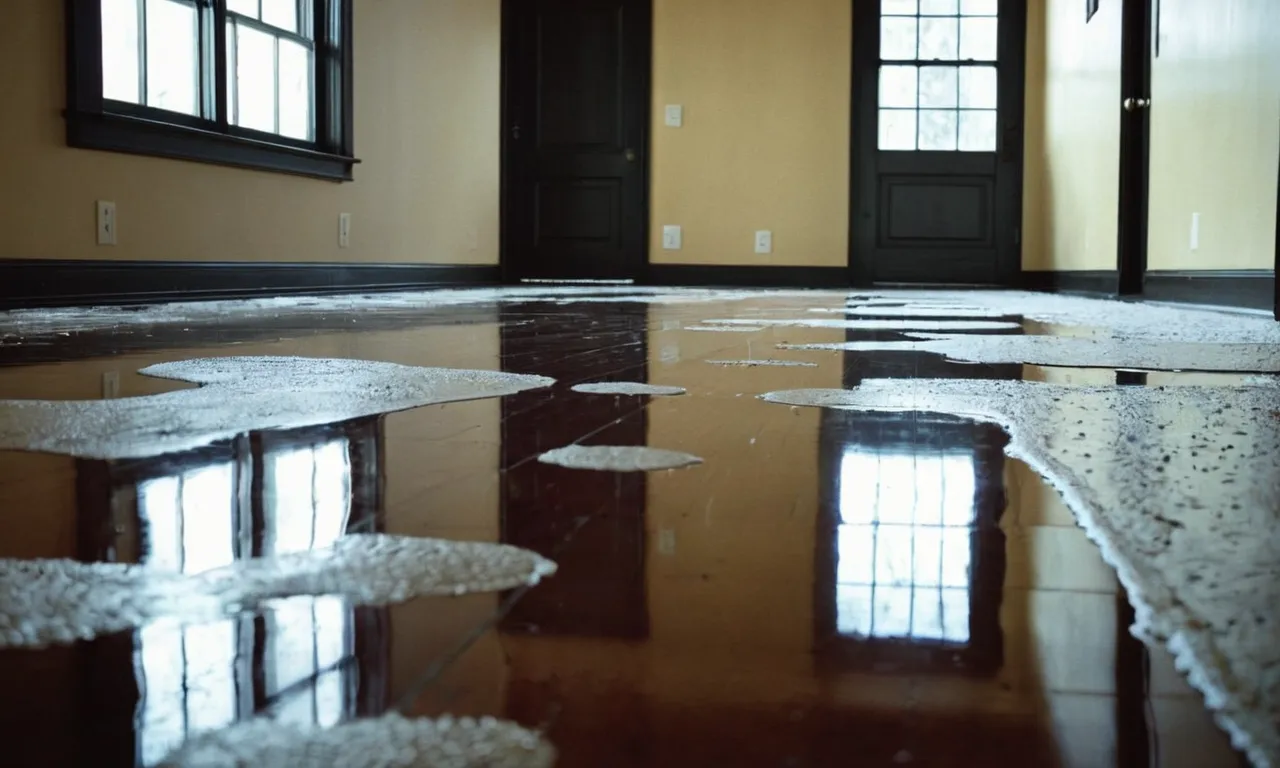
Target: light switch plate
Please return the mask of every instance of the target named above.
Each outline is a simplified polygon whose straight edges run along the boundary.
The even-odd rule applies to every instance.
[[[1200,242],[1200,232],[1201,214],[1197,212],[1192,213],[1190,236],[1190,242],[1189,246],[1191,251],[1198,251]]]
[[[680,105],[667,105],[665,108],[665,123],[667,127],[673,127],[678,128],[683,126],[683,107]]]
[[[772,240],[772,232],[765,230],[755,232],[755,253],[760,254],[771,254],[773,249]]]
[[[351,213],[340,213],[339,220],[339,248],[346,248],[350,246],[351,218]]]
[[[667,225],[663,227],[663,246],[664,250],[680,250],[682,247],[682,228],[677,225]]]

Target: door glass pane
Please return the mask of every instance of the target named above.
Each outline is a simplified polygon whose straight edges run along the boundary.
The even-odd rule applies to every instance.
[[[958,67],[933,67],[920,67],[919,92],[919,106],[923,107],[940,108],[953,107],[957,106],[957,89]]]
[[[879,114],[878,148],[882,150],[915,150],[916,136],[916,113],[912,110],[880,109]]]
[[[997,104],[997,71],[995,67],[982,67],[972,66],[961,68],[959,78],[959,106],[970,108],[995,108]]]
[[[234,25],[237,44],[236,71],[237,109],[237,121],[240,126],[261,131],[275,132],[276,127],[275,115],[276,99],[275,52],[275,36],[245,26]]]
[[[290,32],[298,33],[298,7],[297,0],[262,0],[262,21]]]
[[[918,146],[919,150],[942,151],[956,150],[957,146],[957,112],[953,110],[921,110],[919,118],[919,133]]]
[[[285,136],[305,140],[312,139],[311,97],[311,53],[308,48],[291,40],[281,39],[279,43],[279,132]]]
[[[884,107],[913,108],[917,105],[917,68],[913,66],[882,66],[880,75],[879,98],[879,106]]]
[[[997,60],[998,42],[998,19],[991,17],[981,17],[977,18],[964,18],[960,20],[960,58],[976,60],[993,61]]]
[[[960,13],[963,15],[986,15],[995,16],[998,12],[998,6],[999,0],[960,0]]]
[[[168,0],[146,0],[146,20],[147,104],[159,108],[193,115],[198,114],[198,35],[197,14],[194,6]]]
[[[897,17],[883,17],[881,21],[881,60],[911,60],[916,58],[917,50],[917,19],[913,17],[909,18]]]
[[[958,12],[958,0],[920,0],[920,15],[950,15],[955,16]]]
[[[882,0],[881,9],[882,15],[891,15],[898,14],[915,15],[918,9],[917,0]]]
[[[140,71],[138,29],[138,0],[102,0],[101,7],[102,40],[103,50],[103,98],[136,103],[140,102]]]
[[[996,151],[997,115],[996,110],[965,110],[960,112],[959,129],[959,149],[963,151],[986,152],[992,152]]]
[[[921,18],[920,23],[920,35],[919,58],[923,60],[956,60],[959,40],[958,18]]]
[[[227,9],[232,12],[242,14],[256,19],[259,15],[259,0],[226,0]]]

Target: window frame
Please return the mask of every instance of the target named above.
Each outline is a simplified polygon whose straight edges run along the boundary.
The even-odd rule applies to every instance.
[[[201,19],[200,81],[205,85],[199,97],[209,118],[104,98],[101,0],[66,0],[67,93],[65,114],[67,146],[200,162],[304,176],[335,181],[351,181],[358,160],[354,155],[354,121],[353,0],[306,0],[314,4],[314,141],[302,141],[272,133],[243,128],[230,123],[226,22],[230,13],[224,0],[185,0],[195,6]],[[207,46],[212,46],[212,62],[205,52]]]

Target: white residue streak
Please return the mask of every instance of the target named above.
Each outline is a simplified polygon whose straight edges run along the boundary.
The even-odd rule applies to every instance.
[[[958,320],[862,319],[844,320],[825,318],[803,318],[771,319],[754,318],[750,319],[714,319],[703,321],[708,324],[768,326],[781,326],[878,331],[901,331],[924,330],[951,331],[991,331],[1016,330],[1022,327],[1019,323],[1008,321],[974,320]]]
[[[1280,484],[1274,480],[1280,456],[1280,411],[1274,387],[1142,387],[1076,388],[1030,382],[947,380],[869,380],[851,390],[797,390],[764,394],[763,399],[781,404],[875,411],[925,411],[949,413],[1000,423],[1010,432],[1009,455],[1022,459],[1054,485],[1120,577],[1137,612],[1134,633],[1148,641],[1163,641],[1238,746],[1261,768],[1280,764],[1280,644],[1275,641],[1280,603]]]
[[[684,330],[698,332],[728,332],[749,333],[763,331],[764,327],[756,325],[731,325],[717,326],[696,325],[684,327]]]
[[[157,620],[202,623],[261,609],[269,600],[305,595],[339,596],[357,605],[385,605],[423,596],[447,596],[496,591],[534,584],[556,571],[556,564],[530,551],[506,545],[372,534],[345,536],[329,548],[240,561],[225,567],[196,574],[178,574],[136,565],[76,562],[71,560],[0,560],[0,647],[41,647],[89,639],[104,634],[136,628]]]
[[[132,398],[83,401],[0,400],[0,448],[64,454],[82,458],[114,459],[147,457],[196,448],[249,431],[301,428],[403,410],[426,405],[504,396],[553,384],[550,378],[488,371],[416,367],[383,362],[292,357],[225,357],[162,363],[141,370],[144,375],[196,383],[200,388]]]
[[[494,718],[468,718],[410,719],[394,713],[377,718],[353,720],[330,728],[306,727],[258,717],[191,738],[160,765],[173,768],[222,768],[226,766],[289,766],[293,768],[460,768],[550,768],[555,762],[555,749],[536,732]]]
[[[1033,335],[950,335],[913,333],[909,335],[922,341],[867,341],[803,344],[778,344],[779,349],[806,350],[879,351],[904,351],[942,354],[951,359],[990,364],[1022,363],[1031,365],[1176,371],[1185,370],[1212,372],[1280,372],[1280,345],[1246,344],[1223,344]]]
[[[686,390],[682,387],[657,385],[631,382],[601,382],[575,385],[571,389],[575,392],[586,394],[633,396],[678,396],[686,394]]]
[[[741,360],[706,360],[710,364],[728,367],[817,367],[816,363],[805,361],[770,359],[745,359]]]
[[[682,468],[701,464],[703,459],[687,453],[643,446],[628,446],[572,445],[543,453],[538,457],[540,462],[572,469],[620,472],[647,472]]]

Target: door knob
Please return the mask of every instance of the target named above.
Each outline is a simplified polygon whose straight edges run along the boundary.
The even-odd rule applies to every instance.
[[[624,152],[624,156],[627,162],[634,162],[637,156],[635,150],[628,147]]]
[[[1149,107],[1151,103],[1149,99],[1143,98],[1135,98],[1131,97],[1125,99],[1123,103],[1124,110],[1128,112],[1132,112]]]

